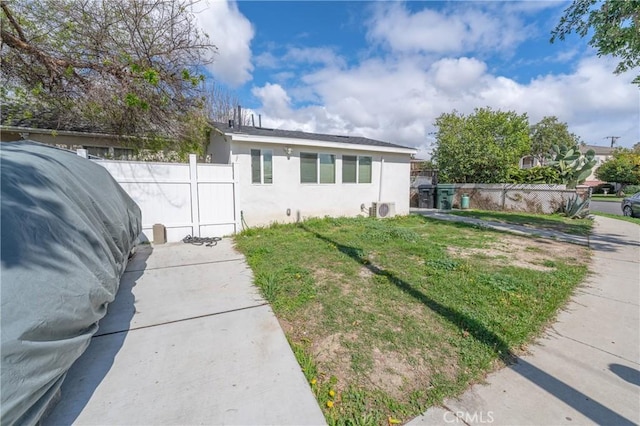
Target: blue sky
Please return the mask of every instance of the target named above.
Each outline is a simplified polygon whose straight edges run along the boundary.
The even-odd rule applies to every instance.
[[[198,16],[201,26],[219,48],[210,72],[215,81],[237,94],[245,108],[263,117],[263,126],[304,131],[360,135],[418,148],[420,156],[427,158],[433,147],[434,119],[441,114],[455,110],[470,114],[476,106],[527,113],[531,124],[548,115],[555,115],[588,144],[608,145],[607,136],[621,136],[618,145],[629,147],[640,140],[640,99],[638,87],[631,84],[634,74],[614,75],[615,58],[597,56],[584,39],[572,37],[563,42],[549,43],[550,32],[569,3],[536,1],[352,2],[208,1],[199,6]]]

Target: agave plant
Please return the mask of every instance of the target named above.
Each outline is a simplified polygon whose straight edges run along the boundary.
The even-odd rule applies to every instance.
[[[589,207],[590,197],[583,200],[577,195],[567,199],[562,209],[561,213],[570,218],[582,218],[586,217],[589,213]]]

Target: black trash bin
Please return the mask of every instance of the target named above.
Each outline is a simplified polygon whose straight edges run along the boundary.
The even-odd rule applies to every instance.
[[[435,205],[435,186],[430,184],[418,185],[418,199],[419,203],[418,208],[428,208],[432,209]]]

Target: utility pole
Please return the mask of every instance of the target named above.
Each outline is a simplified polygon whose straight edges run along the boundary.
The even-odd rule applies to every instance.
[[[615,141],[621,137],[619,136],[608,136],[603,139],[611,139],[611,148],[613,148]]]

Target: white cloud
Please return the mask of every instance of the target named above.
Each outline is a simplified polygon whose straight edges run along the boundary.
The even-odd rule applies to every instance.
[[[324,47],[308,47],[310,48],[290,47],[282,59],[283,61],[290,62],[312,64],[321,64],[327,66],[341,67],[345,66],[345,62],[343,58],[339,57],[332,49]]]
[[[333,67],[320,70],[304,76],[305,88],[315,94],[318,100],[316,105],[293,108],[289,91],[280,85],[270,84],[254,89],[254,93],[262,102],[261,112],[266,126],[309,131],[359,135],[418,148],[420,156],[427,156],[433,143],[434,121],[441,114],[457,110],[462,113],[472,113],[474,108],[490,106],[495,110],[512,110],[518,113],[528,113],[531,125],[550,114],[569,124],[570,131],[578,134],[586,143],[605,144],[603,138],[610,135],[623,136],[619,141],[622,146],[631,146],[640,139],[640,101],[637,88],[630,83],[633,75],[616,76],[611,72],[616,63],[602,58],[588,57],[577,63],[575,71],[571,74],[542,76],[526,84],[489,73],[485,64],[475,58],[441,59],[425,70],[419,59],[405,58],[398,61],[373,59],[363,62],[357,67],[337,72]]]
[[[456,92],[477,86],[479,79],[485,74],[487,67],[485,63],[473,58],[462,57],[457,59],[449,58],[445,58],[433,64],[432,69],[435,86],[443,90]]]
[[[286,116],[291,114],[290,103],[291,102],[290,98],[284,89],[278,84],[273,84],[267,83],[266,86],[253,88],[252,92],[260,101],[264,110],[269,111],[270,115],[279,116]]]
[[[427,7],[412,14],[403,3],[380,3],[376,7],[372,18],[369,22],[368,36],[370,40],[388,47],[395,52],[412,52],[461,54],[477,49],[490,50],[507,50],[526,38],[526,27],[516,14],[504,14],[504,9],[494,8],[487,12],[478,6],[468,3],[468,7],[463,11],[459,8],[453,11],[431,9]]]
[[[376,48],[353,58],[355,65],[350,64],[331,47],[286,47],[283,54],[275,56],[278,46],[269,47],[267,53],[256,56],[256,64],[274,71],[273,79],[251,90],[261,105],[254,112],[262,115],[262,125],[269,127],[325,133],[359,135],[417,148],[420,156],[427,157],[433,147],[435,127],[433,123],[440,114],[455,110],[468,115],[478,106],[527,113],[531,124],[546,116],[555,115],[587,143],[605,145],[604,136],[623,136],[618,142],[623,146],[631,146],[640,140],[640,98],[637,86],[630,84],[634,74],[614,75],[615,61],[606,57],[585,56],[574,47],[557,57],[539,58],[546,62],[571,59],[574,69],[564,74],[545,73],[525,83],[500,75],[500,71],[489,68],[482,52],[496,50],[506,54],[536,30],[525,26],[519,17],[543,8],[557,7],[556,3],[526,5],[507,3],[483,3],[484,10],[473,5],[455,14],[447,11],[425,10],[413,13],[402,4],[376,3],[373,8],[373,18],[368,24],[368,39],[389,48],[384,56],[375,56]],[[225,4],[227,12],[246,24],[237,63],[228,63],[228,70],[240,83],[250,78],[251,69],[249,44],[254,30],[233,4]]]
[[[256,66],[263,68],[275,68],[279,67],[280,61],[270,52],[263,52],[255,57],[255,62]]]
[[[245,16],[241,14],[235,2],[213,0],[205,3],[206,8],[196,15],[203,30],[209,35],[211,40],[218,48],[218,52],[214,57],[214,61],[209,67],[215,78],[231,86],[238,86],[252,79],[253,66],[251,62],[251,51],[250,44],[254,34],[253,26]]]

